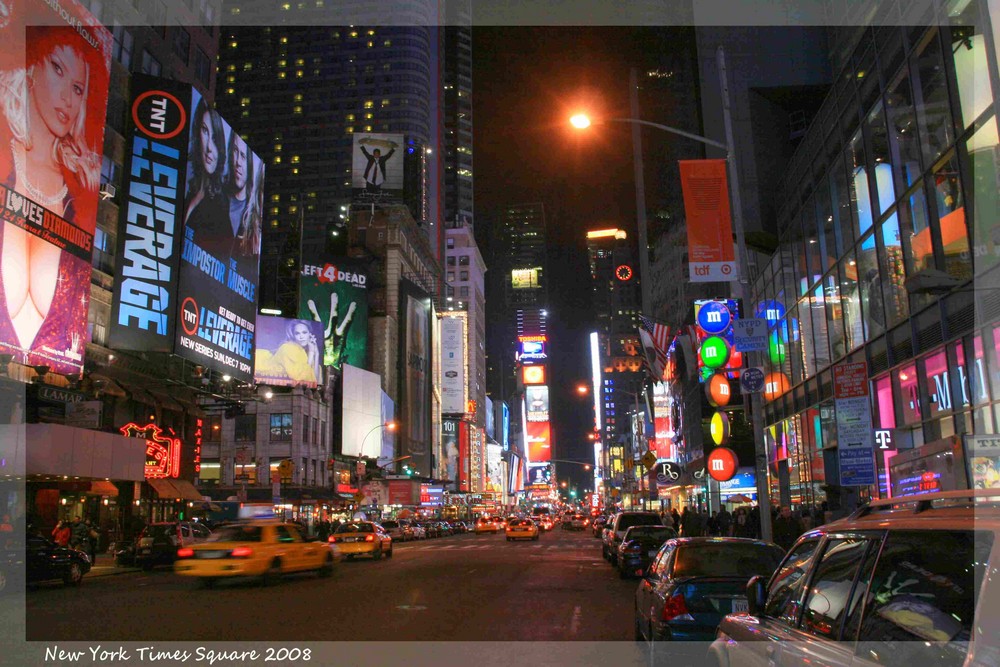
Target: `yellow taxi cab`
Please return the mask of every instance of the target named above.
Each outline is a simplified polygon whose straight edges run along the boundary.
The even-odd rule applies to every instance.
[[[493,516],[492,518],[493,522],[497,525],[498,529],[505,529],[507,525],[507,520],[500,516]]]
[[[505,532],[507,541],[511,541],[515,539],[524,539],[539,540],[539,528],[535,523],[528,519],[511,519],[508,523]]]
[[[263,586],[275,583],[283,574],[305,571],[315,571],[322,577],[332,576],[339,554],[331,544],[303,537],[298,526],[274,520],[254,520],[222,527],[215,531],[205,542],[178,549],[174,570],[178,575],[198,577],[202,586],[211,587],[219,578],[244,577],[259,577]]]
[[[497,524],[492,518],[485,517],[481,517],[476,521],[474,531],[476,535],[488,532],[490,533],[495,534],[500,530]]]
[[[380,560],[383,556],[392,557],[393,553],[392,538],[378,523],[365,521],[351,521],[340,525],[333,534],[328,538],[330,542],[336,545],[346,560],[353,560],[354,556],[361,555],[369,555],[374,560]]]

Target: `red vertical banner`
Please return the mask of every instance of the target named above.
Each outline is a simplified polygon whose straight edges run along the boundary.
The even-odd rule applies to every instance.
[[[458,469],[458,491],[469,491],[470,465],[469,423],[463,421],[458,423],[458,450],[459,454]]]
[[[738,279],[732,228],[727,176],[725,159],[710,160],[679,160],[681,181],[686,215],[689,261],[689,281],[696,282],[734,281]]]

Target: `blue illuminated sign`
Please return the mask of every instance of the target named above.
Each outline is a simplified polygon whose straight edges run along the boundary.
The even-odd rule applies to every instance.
[[[731,324],[732,316],[727,306],[724,302],[714,301],[708,301],[701,305],[698,311],[697,318],[698,326],[704,331],[709,334],[722,334]]]

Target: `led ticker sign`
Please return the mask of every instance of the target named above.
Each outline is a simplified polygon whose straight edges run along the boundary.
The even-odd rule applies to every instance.
[[[129,423],[119,429],[122,434],[128,437],[146,439],[146,454],[145,475],[147,479],[172,477],[177,478],[180,473],[180,463],[181,443],[179,439],[166,436],[161,428],[154,424],[140,426],[134,423]]]
[[[522,369],[522,380],[525,385],[539,385],[546,384],[546,379],[545,366],[537,365],[524,367]]]

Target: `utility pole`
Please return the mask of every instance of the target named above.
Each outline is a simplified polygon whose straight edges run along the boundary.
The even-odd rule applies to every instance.
[[[732,216],[737,243],[739,270],[738,281],[734,291],[737,298],[741,299],[745,309],[749,306],[750,291],[749,286],[749,259],[745,239],[745,232],[738,171],[735,155],[736,150],[732,123],[728,80],[724,49],[721,45],[717,49],[717,63],[719,71],[727,147],[727,163],[729,171],[732,208]],[[767,473],[767,455],[763,435],[761,396],[755,392],[750,395],[750,411],[746,413],[751,421],[754,434],[755,466],[758,505],[760,513],[761,540],[772,541],[771,511]],[[747,353],[747,367],[751,367],[759,353]],[[745,411],[747,400],[744,396],[744,405]]]

